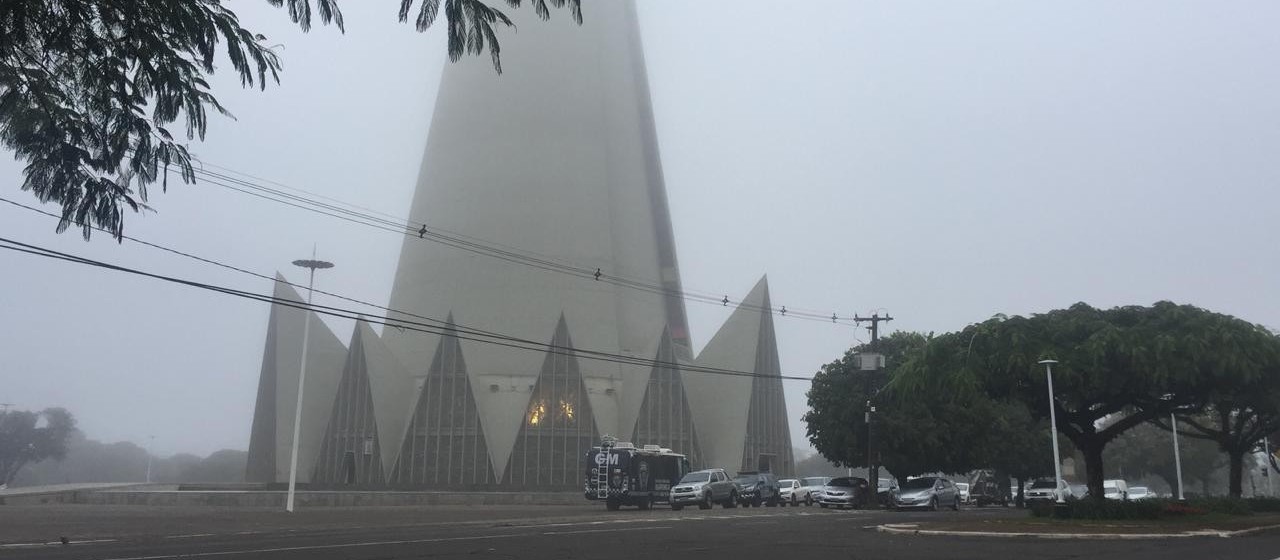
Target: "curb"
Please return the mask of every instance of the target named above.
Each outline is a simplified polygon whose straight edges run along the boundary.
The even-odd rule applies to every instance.
[[[1034,538],[1056,540],[1140,540],[1207,537],[1232,538],[1270,530],[1280,529],[1280,525],[1269,525],[1233,531],[1227,531],[1207,529],[1172,533],[1049,533],[938,530],[918,529],[917,525],[907,524],[884,524],[876,527],[877,531],[882,533],[939,536],[987,537],[996,538]]]

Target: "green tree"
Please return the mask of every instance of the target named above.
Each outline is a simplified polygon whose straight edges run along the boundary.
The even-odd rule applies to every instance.
[[[1242,476],[1245,469],[1246,456],[1261,450],[1261,443],[1264,437],[1280,429],[1280,385],[1280,371],[1273,375],[1263,376],[1229,394],[1220,394],[1212,399],[1212,403],[1201,415],[1185,415],[1178,418],[1179,432],[1188,437],[1215,442],[1228,459],[1228,491],[1231,497],[1241,497],[1243,490]],[[1172,425],[1164,418],[1158,418],[1153,421],[1163,429],[1170,430]]]
[[[27,464],[48,459],[60,459],[66,456],[68,439],[75,430],[75,420],[69,412],[61,408],[49,408],[39,412],[21,411],[0,411],[0,486],[7,486]]]
[[[1090,494],[1101,499],[1103,480],[1103,452],[1109,442],[1130,429],[1175,412],[1198,412],[1211,388],[1227,379],[1254,379],[1262,375],[1276,337],[1256,325],[1191,306],[1162,302],[1149,307],[1131,306],[1102,310],[1080,303],[1066,309],[1028,317],[998,317],[941,337],[943,344],[931,344],[909,378],[910,385],[945,384],[980,388],[993,398],[1022,401],[1037,418],[1047,418],[1050,410],[1043,359],[1054,359],[1054,409],[1059,430],[1083,454]]]
[[[1176,463],[1173,454],[1172,434],[1151,423],[1137,426],[1116,437],[1104,452],[1104,459],[1109,475],[1131,479],[1149,475],[1158,477],[1166,482],[1176,497],[1178,485]],[[1192,481],[1203,481],[1211,477],[1214,472],[1227,464],[1227,458],[1211,441],[1189,438],[1181,422],[1179,443],[1183,473],[1184,485]]]
[[[869,389],[876,411],[872,417],[877,464],[886,468],[899,478],[933,472],[960,473],[989,466],[998,442],[1013,439],[1006,431],[1016,424],[994,416],[1006,411],[980,393],[969,391],[900,390],[895,382],[899,374],[931,341],[924,334],[899,331],[881,339],[874,345],[864,345],[849,351],[841,360],[825,365],[815,377],[808,394],[809,410],[804,417],[809,440],[824,458],[840,466],[861,467],[867,464],[866,414]],[[871,373],[859,370],[853,356],[864,351],[884,354],[887,363],[881,379],[870,379]],[[874,389],[883,385],[884,389],[877,394]]]
[[[280,57],[265,37],[246,29],[221,0],[6,0],[0,3],[0,141],[25,162],[23,190],[31,191],[39,200],[62,205],[59,233],[75,224],[87,240],[96,226],[121,238],[126,210],[136,212],[146,207],[149,186],[167,188],[171,169],[186,184],[196,180],[187,146],[174,138],[185,131],[186,140],[204,139],[209,111],[231,116],[212,93],[207,79],[214,74],[220,49],[245,87],[264,87],[279,79]],[[495,27],[514,25],[502,11],[481,0],[400,0],[399,19],[406,22],[417,5],[414,23],[419,31],[433,26],[442,10],[447,26],[449,56],[456,61],[464,54],[490,53],[496,71],[501,71],[500,48]],[[287,6],[291,19],[307,31],[312,21],[312,0],[266,0],[274,6]],[[541,18],[548,19],[551,7],[569,6],[576,21],[581,22],[580,0],[528,0]],[[315,10],[321,22],[343,28],[343,18],[335,0],[315,0]],[[519,8],[523,0],[504,0],[508,6]],[[169,130],[181,118],[183,131]]]

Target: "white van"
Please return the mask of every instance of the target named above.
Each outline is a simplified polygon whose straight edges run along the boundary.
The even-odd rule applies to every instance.
[[[1107,499],[1122,500],[1128,500],[1129,494],[1129,489],[1125,480],[1116,479],[1104,480],[1104,496]]]

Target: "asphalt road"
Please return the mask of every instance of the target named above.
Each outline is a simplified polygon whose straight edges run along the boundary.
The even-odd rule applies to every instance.
[[[907,522],[951,516],[988,517],[1023,515],[1010,509],[972,509],[955,512],[883,512],[826,510],[817,508],[752,508],[643,512],[632,509],[607,513],[602,506],[510,507],[487,506],[416,508],[315,509],[294,513],[208,508],[65,506],[0,507],[0,559],[17,558],[155,560],[178,558],[244,559],[353,559],[376,560],[416,558],[633,559],[733,558],[746,560],[806,557],[863,559],[1020,558],[1158,559],[1163,560],[1228,558],[1243,560],[1280,560],[1280,532],[1228,539],[1213,537],[1133,541],[1060,541],[891,535],[876,532],[872,527],[883,522]],[[66,535],[71,544],[45,544]]]

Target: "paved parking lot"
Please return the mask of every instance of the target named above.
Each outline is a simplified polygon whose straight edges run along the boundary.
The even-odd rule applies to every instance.
[[[0,507],[0,558],[112,559],[227,558],[301,559],[306,558],[380,559],[419,558],[673,558],[711,558],[772,559],[802,555],[818,558],[1013,558],[1174,559],[1231,558],[1245,560],[1276,560],[1280,555],[1280,533],[1230,539],[1214,538],[1138,541],[1057,541],[888,535],[873,530],[880,523],[944,518],[948,516],[985,517],[1018,516],[1023,512],[994,508],[937,512],[839,511],[814,507],[693,510],[605,511],[602,505],[532,507],[471,506],[424,508],[314,509],[294,513],[208,508],[58,506]],[[71,544],[48,544],[65,535]]]

